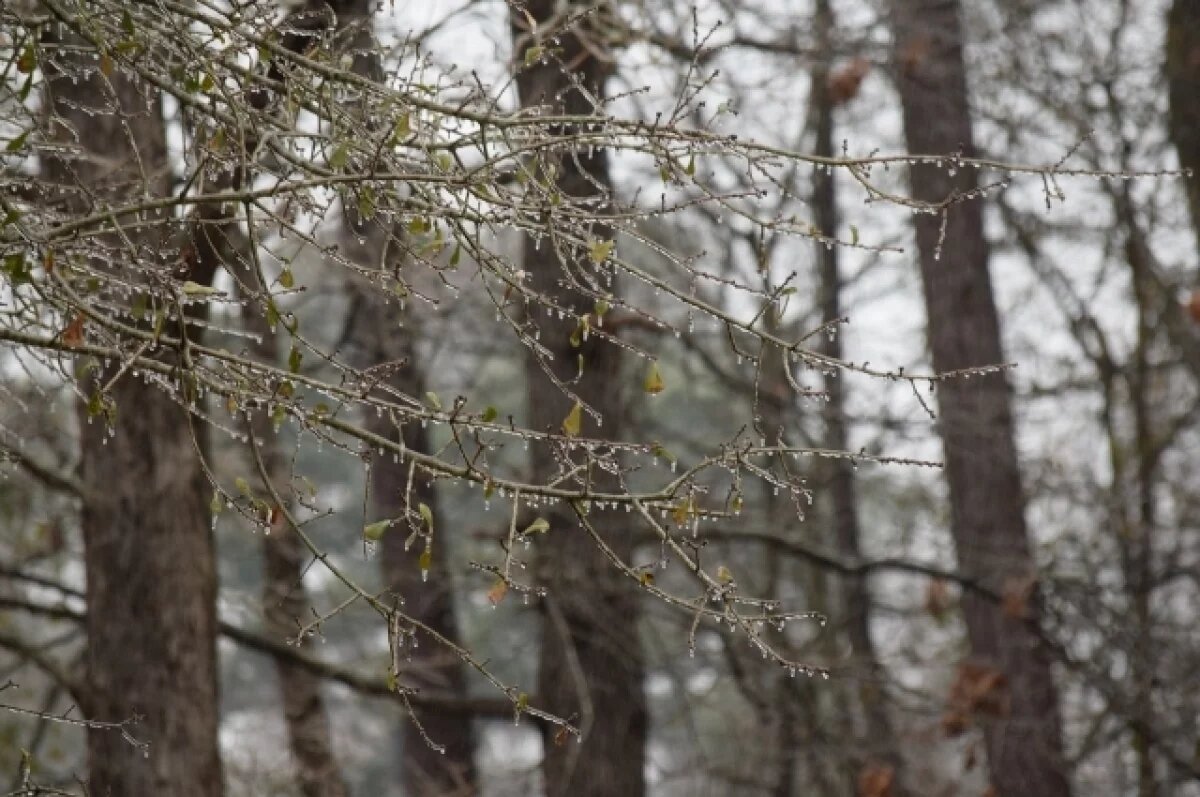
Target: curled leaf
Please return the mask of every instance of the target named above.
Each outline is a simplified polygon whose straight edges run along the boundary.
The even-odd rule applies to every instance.
[[[676,457],[667,450],[662,444],[656,441],[652,445],[652,453],[657,458],[666,460],[669,463],[673,464],[677,461]]]
[[[432,511],[428,505],[424,503],[420,503],[418,506],[418,511],[428,530],[432,532],[434,527],[434,523]]]
[[[550,530],[550,526],[549,521],[542,517],[538,517],[526,527],[523,533],[525,535],[536,533],[544,533]]]

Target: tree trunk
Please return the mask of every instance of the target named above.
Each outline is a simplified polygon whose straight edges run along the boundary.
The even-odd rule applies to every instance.
[[[470,715],[462,712],[424,712],[417,717],[431,741],[446,748],[443,754],[429,746],[407,719],[402,734],[401,780],[406,794],[412,797],[443,797],[475,794],[478,788],[473,760],[474,740]],[[447,529],[439,529],[428,579],[422,577],[419,558],[424,548],[420,542],[407,551],[403,548],[410,531],[402,524],[382,537],[381,566],[386,589],[404,599],[404,613],[450,639],[458,639],[458,629],[453,607],[453,591],[445,550]],[[359,304],[353,341],[372,363],[407,362],[387,383],[394,389],[415,397],[424,395],[424,380],[416,360],[411,319],[406,329],[399,325],[395,306],[387,307],[373,289]],[[374,518],[420,518],[418,506],[426,503],[438,523],[437,492],[425,476],[416,472],[409,492],[409,463],[387,455],[374,458],[371,470],[371,505]],[[404,685],[461,695],[467,694],[466,679],[461,661],[454,653],[423,639],[401,679]],[[403,442],[408,450],[430,452],[427,431],[415,422],[403,426]],[[401,435],[387,417],[380,418],[370,413],[366,420],[367,430],[396,441]]]
[[[546,792],[551,797],[640,797],[645,791],[644,774],[647,727],[642,658],[638,637],[638,595],[581,529],[571,509],[558,504],[545,513],[552,527],[537,543],[537,577],[549,592],[541,604],[544,620],[537,693],[545,709],[567,719],[574,717],[584,734],[580,744],[549,726],[545,727],[543,772]],[[604,418],[601,430],[585,415],[582,434],[619,440],[623,413],[618,347],[592,338],[573,346],[570,340],[576,317],[593,311],[593,302],[566,287],[565,266],[548,240],[537,246],[526,237],[523,258],[529,286],[574,312],[563,321],[542,314],[540,308],[530,308],[529,318],[541,328],[540,342],[554,359],[541,363],[533,352],[526,354],[530,428],[558,433],[573,404],[545,375],[543,364],[565,381],[575,378],[580,355],[584,363],[582,379],[572,385],[579,397]],[[571,83],[566,70],[594,97],[603,97],[608,68],[589,48],[598,46],[596,37],[585,47],[574,30],[538,31],[539,38],[531,37],[525,14],[515,7],[511,16],[519,66],[530,46],[543,45],[555,51],[550,57],[519,70],[516,81],[522,106],[572,114],[588,114],[594,110],[588,97]],[[587,149],[558,156],[556,185],[567,203],[598,199],[609,183],[605,151]],[[616,554],[628,562],[633,548],[627,515],[592,508],[588,519]],[[558,471],[558,459],[549,445],[534,446],[531,456],[535,480],[552,479]],[[542,26],[552,18],[557,4],[551,0],[524,3],[526,11]],[[571,263],[576,273],[588,270],[588,263]],[[592,484],[598,489],[608,486],[601,475]],[[607,232],[594,229],[591,234],[603,238]]]
[[[951,528],[962,573],[997,592],[1013,593],[1037,574],[1024,519],[1009,387],[1003,373],[948,380],[938,385],[938,402],[950,496]],[[1033,631],[1039,616],[1036,591],[1020,612],[1008,611],[970,591],[961,598],[972,657],[978,665],[1002,674],[1006,684],[1003,716],[982,718],[992,783],[1001,797],[1034,797],[1070,793],[1063,757],[1057,694],[1048,657]],[[928,334],[935,369],[939,372],[1003,362],[999,323],[992,291],[980,201],[969,201],[949,208],[944,241],[939,241],[942,218],[922,213],[916,217],[916,235],[928,317]],[[911,3],[892,2],[897,80],[902,99],[904,128],[909,152],[936,155],[974,155],[958,2],[951,0],[923,0]],[[911,168],[910,179],[915,199],[934,202],[975,189],[977,176],[969,169],[919,164]]]
[[[120,722],[137,718],[128,733],[150,745],[144,753],[113,730],[88,731],[89,793],[116,797],[157,794],[185,797],[210,797],[223,791],[217,740],[216,575],[208,502],[210,488],[197,456],[206,443],[204,422],[192,423],[177,396],[126,371],[107,392],[115,408],[111,437],[103,416],[80,406],[81,448],[80,476],[86,498],[81,511],[87,585],[86,711],[93,720]],[[105,80],[87,53],[59,56],[60,61],[87,72],[76,81],[49,66],[46,104],[53,113],[52,135],[80,152],[45,160],[45,176],[70,196],[77,213],[88,207],[76,187],[113,204],[143,196],[167,196],[171,172],[158,93],[120,71]],[[110,235],[96,241],[112,250],[111,264],[133,263],[207,284],[210,280],[164,231],[171,221],[163,215],[155,224],[128,227],[123,236]],[[108,364],[80,381],[86,396],[116,377],[118,367]],[[138,280],[130,268],[117,273],[118,279]],[[123,268],[96,260],[97,269]],[[128,301],[123,295],[110,295],[118,305]]]
[[[283,656],[275,658],[281,701],[292,757],[296,767],[296,782],[304,797],[346,797],[349,793],[333,753],[329,717],[321,691],[321,678]],[[302,579],[310,555],[301,538],[284,524],[277,524],[264,533],[262,540],[263,570],[263,608],[268,634],[275,640],[292,638],[309,615],[309,605]],[[259,441],[264,465],[275,492],[286,501],[291,492],[287,461],[267,412],[260,411],[255,415],[254,432]],[[256,314],[252,319],[262,342],[254,348],[261,361],[275,365],[279,360],[275,335],[267,327],[265,317]]]
[[[466,712],[424,713],[417,717],[429,740],[444,749],[444,753],[431,747],[407,718],[400,732],[400,781],[408,797],[447,797],[477,794],[472,717]],[[404,363],[386,382],[390,389],[418,399],[425,394],[424,379],[415,342],[420,333],[419,319],[388,301],[377,286],[357,285],[351,332],[352,345],[365,367]],[[428,578],[422,576],[419,560],[424,544],[404,550],[408,532],[403,525],[386,534],[381,541],[381,572],[385,589],[404,600],[404,613],[452,641],[459,637],[444,539],[436,548]],[[418,472],[409,491],[409,463],[386,455],[371,459],[371,510],[374,518],[419,518],[418,505],[426,504],[438,519],[437,496],[433,484]],[[370,0],[310,1],[311,9],[327,5],[336,13],[338,34],[354,56],[352,70],[378,82],[382,77],[378,52],[373,46]],[[466,676],[460,658],[429,640],[411,652],[408,671],[400,677],[403,685],[466,696]],[[404,234],[358,218],[355,208],[346,207],[342,251],[366,269],[380,265],[388,235]],[[427,431],[415,422],[397,430],[389,418],[369,413],[364,424],[369,431],[393,440],[402,438],[407,449],[428,454],[430,447]],[[394,259],[400,248],[393,245],[388,252]]]
[[[291,753],[296,766],[296,781],[304,797],[344,797],[348,792],[333,754],[328,714],[320,691],[321,679],[306,669],[281,657],[275,660]],[[300,578],[309,555],[299,537],[287,529],[276,529],[263,539],[264,573],[263,601],[268,633],[275,639],[295,636],[299,622],[303,622],[309,607]]]
[[[854,762],[860,771],[889,769],[898,784],[902,761],[898,742],[889,712],[885,684],[886,673],[880,663],[870,633],[870,595],[866,578],[861,575],[846,576],[841,592],[844,629],[854,654],[855,676],[858,680],[857,693],[865,725],[861,759]],[[843,458],[826,459],[825,487],[837,550],[849,561],[861,561],[861,534],[853,463]],[[833,36],[835,21],[829,0],[817,0],[815,23],[823,64],[813,72],[812,104],[815,120],[815,155],[826,158],[835,156],[834,132],[835,99],[830,89],[827,60],[834,54]],[[842,317],[841,297],[840,248],[817,246],[819,289],[822,323],[831,323]],[[844,381],[837,373],[825,379],[826,401],[823,408],[826,449],[838,451],[848,450],[849,436],[846,419]],[[817,226],[826,237],[838,237],[841,222],[834,171],[815,169],[812,205]],[[844,358],[840,333],[825,339],[824,353],[837,360]],[[898,795],[902,792],[898,786],[892,790]]]

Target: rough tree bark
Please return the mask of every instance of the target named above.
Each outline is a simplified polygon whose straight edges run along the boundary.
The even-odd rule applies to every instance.
[[[545,709],[578,722],[584,735],[580,745],[547,727],[545,734],[543,772],[546,791],[550,797],[639,797],[643,794],[647,716],[642,684],[643,664],[638,639],[638,596],[582,531],[570,509],[560,506],[547,513],[552,529],[537,542],[537,577],[549,594],[541,603],[544,620],[537,693]],[[609,66],[597,56],[598,41],[583,42],[589,21],[581,19],[572,29],[554,31],[555,42],[548,41],[547,24],[587,5],[538,0],[514,6],[511,16],[515,46],[514,63],[521,65],[529,46],[553,47],[553,56],[518,70],[516,81],[522,106],[572,114],[590,114],[594,109],[586,93],[603,98]],[[586,416],[582,432],[619,440],[623,413],[617,347],[590,339],[576,348],[569,342],[576,318],[594,309],[565,287],[564,265],[548,241],[539,246],[525,239],[523,261],[529,286],[574,311],[565,322],[538,315],[542,343],[554,358],[543,364],[568,382],[577,374],[577,356],[584,357],[583,377],[572,385],[580,398],[604,417],[601,430]],[[609,184],[605,151],[565,153],[557,160],[556,188],[573,201],[598,200]],[[558,433],[572,403],[547,378],[535,354],[526,356],[530,428]],[[628,561],[633,549],[626,516],[592,509],[590,520],[615,553]],[[553,449],[536,445],[531,456],[536,480],[552,478],[559,470]],[[520,5],[540,27],[532,32]],[[572,263],[570,268],[587,269],[586,263]]]
[[[950,496],[951,528],[962,573],[996,591],[1015,594],[1032,585],[1036,572],[1025,522],[1009,387],[1003,373],[945,381],[938,386],[940,424]],[[1038,619],[1038,598],[1033,591],[1021,617],[970,592],[963,594],[962,606],[974,663],[1004,677],[1003,716],[982,718],[992,784],[1000,797],[1046,797],[1070,793],[1062,747],[1057,693],[1048,656],[1032,630]],[[953,205],[947,212],[944,240],[940,240],[941,216],[924,214],[916,216],[916,236],[928,318],[928,335],[935,369],[945,371],[1003,362],[1000,329],[988,267],[989,250],[984,234],[981,202],[975,200]],[[892,1],[896,78],[902,99],[904,128],[909,152],[937,155],[974,155],[959,6],[955,0]],[[973,190],[978,182],[973,170],[920,164],[909,171],[914,198],[935,203]]]
[[[216,574],[207,497],[211,491],[198,457],[205,444],[205,424],[192,422],[178,399],[126,371],[107,392],[116,409],[111,437],[103,417],[90,417],[86,403],[80,409],[81,447],[80,478],[87,496],[81,512],[87,585],[86,711],[91,718],[106,721],[139,720],[128,731],[151,745],[145,755],[115,731],[95,730],[88,732],[89,792],[95,795],[171,794],[180,797],[211,797],[222,792],[222,775],[217,743]],[[117,203],[133,197],[169,195],[171,174],[158,92],[118,70],[104,79],[87,51],[56,57],[88,72],[76,81],[48,66],[47,105],[52,112],[51,136],[79,149],[79,156],[50,157],[43,163],[46,181],[66,194],[78,213],[89,207],[78,186],[96,201]],[[156,263],[165,274],[207,284],[213,273],[200,273],[195,242],[181,246],[164,232],[168,219],[159,225],[131,226],[122,237],[106,237],[113,263]],[[83,392],[88,395],[114,378],[118,368],[106,365],[80,380]],[[136,281],[133,271],[121,276]]]

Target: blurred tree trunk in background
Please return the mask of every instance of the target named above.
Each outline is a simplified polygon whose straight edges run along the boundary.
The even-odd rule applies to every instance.
[[[638,638],[639,595],[580,528],[569,507],[559,504],[546,513],[552,529],[537,541],[537,579],[549,592],[542,602],[544,617],[537,693],[545,709],[563,717],[574,717],[583,733],[582,744],[549,726],[545,735],[543,774],[549,797],[640,797],[644,792],[645,748],[648,722],[643,687],[643,660]],[[583,358],[583,375],[571,388],[604,419],[599,429],[585,412],[582,434],[620,440],[623,416],[619,348],[593,336],[576,348],[570,339],[578,317],[594,309],[566,286],[568,265],[560,261],[553,242],[524,239],[524,260],[528,286],[572,311],[564,321],[539,314],[540,342],[554,359],[540,360],[534,352],[526,354],[530,429],[558,433],[573,404],[542,372],[545,366],[566,382],[576,377],[578,356]],[[582,11],[588,4],[562,4],[549,0],[517,4],[511,12],[518,91],[523,109],[546,107],[555,113],[590,114],[595,110],[588,95],[603,99],[611,65],[604,60],[603,43],[588,30],[593,17],[586,16],[567,29],[557,29],[567,15]],[[556,189],[577,201],[601,197],[610,184],[605,150],[566,152],[557,158]],[[634,548],[627,515],[592,508],[590,521],[616,555],[628,563]],[[535,446],[531,454],[536,482],[550,480],[559,472],[557,452],[549,446]],[[539,46],[553,51],[544,59],[526,59],[529,48]],[[596,468],[593,489],[613,487]],[[522,6],[539,26],[532,32]],[[595,228],[591,234],[602,239],[611,234]],[[587,270],[585,263],[571,263],[570,269]]]
[[[280,700],[300,792],[306,797],[346,797],[348,791],[333,753],[329,716],[321,691],[322,679],[286,656],[279,656],[274,659],[280,690]],[[310,555],[299,535],[281,521],[264,530],[262,541],[263,569],[263,608],[267,631],[272,640],[294,639],[311,611],[302,580]],[[261,409],[255,415],[253,432],[260,441],[261,456],[275,493],[286,501],[291,494],[288,462],[268,413]],[[261,325],[260,340],[255,349],[262,362],[279,363],[277,340],[262,316],[254,315],[254,322]]]
[[[446,747],[443,754],[430,747],[406,718],[402,734],[401,779],[407,796],[426,797],[475,794],[477,789],[473,759],[474,745],[470,715],[465,712],[421,712],[418,718],[432,742]],[[404,599],[403,612],[449,639],[458,641],[458,629],[453,607],[453,586],[447,564],[446,537],[453,531],[441,527],[427,580],[422,577],[419,558],[425,547],[421,541],[406,551],[404,544],[410,532],[407,524],[400,523],[381,539],[381,566],[385,588]],[[401,327],[396,304],[385,305],[377,290],[361,295],[353,322],[355,347],[367,363],[397,363],[397,368],[386,384],[408,396],[424,396],[425,388],[413,341],[418,332],[411,318]],[[414,473],[409,490],[409,463],[386,456],[374,457],[371,469],[371,511],[374,518],[406,518],[420,525],[420,504],[429,506],[436,523],[440,516],[435,489],[424,474]],[[466,694],[466,680],[461,660],[450,651],[425,639],[412,654],[403,685],[458,695]],[[404,425],[401,438],[409,451],[430,452],[428,432],[416,422]],[[396,441],[401,435],[387,417],[367,416],[365,424],[370,431]]]
[[[157,794],[181,797],[210,797],[223,791],[217,738],[216,577],[208,498],[211,489],[199,462],[208,431],[205,422],[192,423],[181,402],[194,399],[194,386],[181,377],[175,395],[145,384],[142,377],[111,364],[97,368],[79,382],[87,398],[80,402],[80,478],[85,494],[81,515],[87,586],[86,714],[104,723],[129,721],[128,734],[150,746],[143,752],[116,730],[95,729],[88,731],[89,793],[116,797]],[[49,65],[46,104],[52,114],[51,136],[83,147],[83,158],[46,158],[42,174],[79,214],[96,202],[119,204],[134,196],[169,197],[172,175],[159,92],[118,69],[105,78],[85,46],[74,54],[59,54],[58,62],[88,74],[68,77]],[[153,262],[176,277],[208,285],[213,264],[196,256],[200,242],[167,239],[160,224],[130,225],[106,239],[111,257],[90,264],[100,270],[112,270],[116,264]],[[184,325],[168,321],[166,334],[181,335]],[[140,276],[131,268],[120,277],[136,283]],[[116,294],[105,297],[120,306],[130,299]],[[194,341],[199,330],[189,326],[185,333]]]
[[[870,596],[866,576],[858,574],[844,576],[836,612],[840,617],[834,628],[843,630],[853,652],[850,677],[856,681],[860,721],[851,725],[861,758],[852,759],[861,780],[872,776],[891,782],[893,795],[901,795],[900,778],[902,758],[889,710],[885,675],[870,635]],[[829,158],[835,157],[834,115],[837,104],[851,98],[834,96],[830,63],[835,56],[835,16],[829,0],[817,0],[814,20],[819,52],[817,67],[813,71],[811,110],[815,132],[814,156]],[[844,458],[823,459],[822,492],[832,524],[836,549],[849,562],[863,559],[854,463]],[[827,397],[823,407],[824,448],[837,451],[850,450],[844,374],[835,372],[823,382]],[[842,279],[840,267],[840,246],[816,247],[821,321],[829,325],[842,317]],[[812,202],[816,225],[823,235],[837,239],[841,223],[834,170],[815,169]],[[823,340],[823,353],[838,360],[844,359],[840,330]],[[859,65],[852,63],[843,69],[854,70]]]
[[[442,753],[430,746],[406,717],[402,722],[400,771],[404,793],[410,797],[444,797],[477,793],[472,718],[467,712],[424,712],[417,717],[432,743],[446,748]],[[421,333],[418,319],[377,287],[349,286],[354,296],[349,323],[351,347],[365,365],[381,366],[381,385],[408,396],[421,397],[427,392],[415,342]],[[452,641],[459,640],[445,541],[434,551],[433,564],[426,580],[419,565],[423,542],[405,550],[409,527],[401,522],[380,540],[382,580],[387,591],[403,599],[403,613]],[[373,456],[370,472],[371,513],[373,518],[405,518],[420,525],[419,505],[426,504],[438,519],[436,490],[428,477],[418,472],[410,476],[410,463],[387,456]],[[326,4],[335,12],[341,45],[353,55],[352,71],[378,82],[382,79],[381,55],[373,37],[371,0],[311,0],[310,7],[316,11]],[[399,268],[395,260],[403,257],[399,243],[388,238],[405,234],[397,229],[384,228],[380,222],[360,218],[357,209],[344,205],[345,223],[341,248],[349,259],[364,269]],[[423,638],[421,646],[412,651],[403,685],[455,695],[466,695],[466,677],[461,660],[443,647]],[[392,440],[402,440],[409,450],[430,453],[429,433],[420,425],[412,422],[399,431],[389,417],[369,413],[363,424],[369,431]]]
[[[982,722],[992,781],[1000,797],[1036,797],[1068,794],[1056,689],[1049,660],[1033,629],[1039,618],[1036,571],[1025,522],[1009,386],[1003,373],[944,380],[937,389],[951,510],[951,529],[962,574],[1011,599],[1002,606],[966,590],[962,602],[972,659],[959,671],[963,689],[990,682],[994,706],[957,719]],[[954,204],[942,214],[916,214],[916,237],[928,318],[928,335],[935,370],[943,372],[1003,362],[999,323],[991,284],[981,202],[977,199]],[[959,4],[951,0],[922,0],[910,3],[893,0],[894,58],[908,148],[913,154],[974,156]],[[911,189],[916,200],[936,203],[974,191],[978,184],[975,171],[945,164],[910,166]]]

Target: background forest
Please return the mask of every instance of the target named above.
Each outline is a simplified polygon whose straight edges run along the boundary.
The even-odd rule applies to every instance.
[[[1192,0],[426,0],[10,0],[0,5],[0,795],[240,795],[903,796],[1200,795],[1200,182],[1200,4]]]

